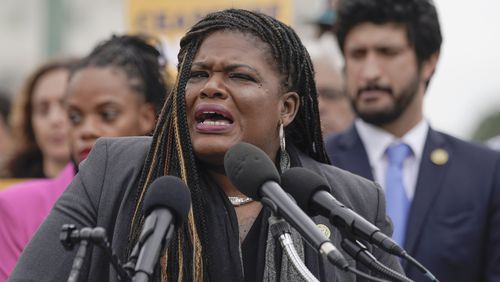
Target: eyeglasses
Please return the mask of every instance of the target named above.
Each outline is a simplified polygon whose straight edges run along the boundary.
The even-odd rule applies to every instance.
[[[338,89],[330,88],[317,88],[318,96],[326,99],[338,99],[347,98],[346,92]]]

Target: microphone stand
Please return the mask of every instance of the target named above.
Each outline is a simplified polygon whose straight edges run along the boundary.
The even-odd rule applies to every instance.
[[[387,282],[387,280],[377,278],[369,275],[354,268],[350,266],[347,266],[346,269],[342,269],[345,271],[349,271],[357,276],[361,277],[370,281],[379,282]],[[260,202],[271,210],[273,215],[278,214],[279,209],[278,208],[278,207],[270,198],[266,197],[262,197],[260,201],[262,201]],[[298,264],[303,264],[303,262],[299,259],[300,263]],[[299,268],[299,266],[294,265],[293,263],[294,267]],[[291,196],[290,198],[294,201],[295,201]],[[291,259],[292,263],[295,259]],[[311,274],[314,279],[316,279],[312,274]],[[307,269],[308,268],[304,266],[304,268],[306,268]],[[321,254],[325,255],[324,253]],[[301,273],[300,270],[299,273]],[[295,249],[294,250],[296,253]]]
[[[399,273],[379,262],[368,250],[365,245],[358,241],[359,240],[351,239],[346,237],[341,243],[342,248],[353,258],[361,263],[370,269],[375,271],[384,276],[394,281],[403,282],[412,282],[414,281],[405,276]]]
[[[83,265],[83,261],[86,255],[87,245],[88,247],[88,241],[89,240],[84,237],[89,237],[91,230],[90,228],[83,228],[80,233],[84,238],[79,239],[80,243],[72,265],[70,273],[68,277],[68,282],[77,282],[80,272],[81,266]]]
[[[320,282],[309,270],[305,265],[298,254],[294,246],[290,233],[291,233],[289,224],[283,219],[278,217],[273,214],[269,219],[271,233],[274,238],[278,239],[287,256],[292,263],[293,266],[304,280],[312,282]]]
[[[123,281],[130,282],[130,277],[122,266],[118,257],[113,251],[107,238],[105,229],[101,227],[92,228],[88,227],[85,227],[80,230],[77,230],[75,225],[71,224],[63,224],[60,236],[60,242],[66,250],[73,250],[74,246],[79,243],[79,248],[73,262],[71,271],[67,281],[70,282],[77,282],[78,280],[80,270],[86,255],[87,246],[91,243],[94,243],[102,249],[117,273],[117,277],[118,281]]]
[[[157,257],[164,248],[166,244],[171,241],[175,234],[175,225],[169,225],[166,229],[164,236],[159,233],[154,232],[157,225],[162,223],[157,222],[157,217],[147,217],[138,241],[134,247],[129,257],[129,261],[124,266],[124,268],[131,277],[132,275],[132,282],[148,282],[154,271],[154,262],[159,257]],[[143,247],[147,242],[149,240],[155,240],[157,236],[162,236],[162,246],[156,254],[146,252]]]

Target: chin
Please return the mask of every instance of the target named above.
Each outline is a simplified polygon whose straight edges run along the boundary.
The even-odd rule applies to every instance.
[[[55,159],[59,161],[65,161],[69,160],[70,156],[70,152],[69,151],[66,151],[62,152],[54,152],[53,156],[55,157],[52,159]]]
[[[224,158],[225,154],[233,144],[219,144],[211,142],[203,142],[202,144],[198,143],[193,144],[194,152],[198,159],[205,163],[216,165],[224,165]]]

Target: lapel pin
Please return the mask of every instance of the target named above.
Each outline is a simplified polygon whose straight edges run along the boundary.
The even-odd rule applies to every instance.
[[[326,225],[322,224],[317,224],[317,228],[329,239],[330,239],[331,232],[329,228]]]
[[[435,164],[440,166],[445,164],[448,162],[449,156],[448,152],[443,149],[439,148],[432,151],[430,157],[432,162]]]

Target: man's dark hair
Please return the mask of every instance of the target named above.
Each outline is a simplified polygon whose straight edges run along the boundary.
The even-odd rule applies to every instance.
[[[336,23],[335,30],[341,50],[344,51],[344,44],[347,35],[352,28],[361,23],[368,22],[376,24],[395,23],[403,24],[406,28],[409,43],[416,49],[416,55],[419,65],[433,54],[439,51],[442,41],[442,36],[437,12],[432,0],[340,0],[338,8],[338,19]]]
[[[190,76],[192,62],[200,46],[205,38],[217,31],[233,31],[254,36],[268,46],[270,63],[283,77],[282,87],[287,91],[295,91],[300,96],[300,104],[298,112],[293,122],[285,128],[286,140],[306,154],[321,162],[327,163],[328,159],[323,146],[313,68],[309,55],[297,35],[292,28],[269,16],[260,13],[237,9],[229,9],[208,15],[193,26],[182,39],[180,43],[178,75],[175,85],[165,104],[156,127],[151,146],[139,184],[139,192],[136,198],[136,206],[131,225],[130,242],[134,243],[138,237],[144,217],[141,207],[145,192],[153,180],[163,175],[175,175],[181,177],[187,184],[192,194],[192,215],[177,233],[177,244],[172,244],[168,251],[167,272],[169,280],[176,281],[181,276],[186,281],[208,280],[207,267],[210,262],[209,253],[205,250],[210,243],[207,238],[208,230],[205,210],[207,198],[204,193],[208,190],[201,177],[202,173],[197,164],[191,142],[187,119],[185,96],[185,89]]]
[[[169,91],[166,84],[167,79],[165,66],[166,60],[159,49],[149,43],[155,38],[144,35],[113,35],[111,38],[100,43],[93,49],[89,55],[84,58],[72,69],[71,76],[80,69],[91,66],[100,67],[115,67],[123,70],[126,74],[131,87],[140,95],[145,96],[145,101],[154,105],[157,113],[160,111],[164,101]]]

